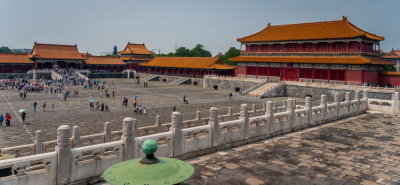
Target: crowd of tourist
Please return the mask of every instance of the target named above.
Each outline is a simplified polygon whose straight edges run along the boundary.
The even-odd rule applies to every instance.
[[[79,76],[73,68],[63,69],[56,67],[52,69],[54,71],[61,75],[63,79],[59,81],[61,81],[65,83],[65,84],[72,85],[83,85],[84,81],[85,83],[85,78]]]

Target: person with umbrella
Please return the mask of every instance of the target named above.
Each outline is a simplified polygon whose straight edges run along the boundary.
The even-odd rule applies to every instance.
[[[21,114],[21,116],[23,124],[25,123],[26,115],[26,110],[24,109],[20,109],[19,111]]]

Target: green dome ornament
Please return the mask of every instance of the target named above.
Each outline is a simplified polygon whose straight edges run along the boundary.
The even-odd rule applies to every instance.
[[[113,185],[168,185],[179,184],[186,180],[192,176],[194,172],[193,166],[183,161],[176,159],[172,158],[160,157],[155,157],[154,153],[156,152],[158,147],[157,142],[151,139],[148,139],[142,143],[142,151],[147,155],[141,159],[139,158],[134,159],[125,161],[114,165],[107,169],[103,174],[103,178],[109,183]]]

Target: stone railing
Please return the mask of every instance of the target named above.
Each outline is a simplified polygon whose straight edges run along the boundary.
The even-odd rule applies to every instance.
[[[324,88],[334,88],[338,89],[355,91],[356,90],[361,91],[366,90],[369,92],[378,92],[391,93],[395,92],[395,89],[397,88],[379,87],[369,86],[353,85],[347,84],[349,85],[340,84],[339,82],[333,83],[327,83],[329,82],[324,83],[310,82],[306,81],[300,82],[288,81],[283,82],[288,85],[292,85],[309,87]]]
[[[104,129],[103,133],[100,133],[89,135],[80,136],[79,129],[78,125],[72,128],[72,137],[70,140],[73,148],[92,145],[97,144],[120,140],[123,132],[122,130],[116,131],[111,131],[109,121],[104,124]],[[20,157],[43,153],[49,152],[53,152],[57,143],[57,140],[47,141],[43,141],[42,134],[40,130],[35,132],[34,143],[24,145],[8,147],[0,149],[0,154],[8,154],[12,155],[16,157]],[[172,125],[171,123],[160,123],[160,116],[156,116],[154,125],[142,127],[138,128],[138,136],[144,136],[168,131]],[[196,117],[193,119],[182,121],[182,127],[187,128],[210,124],[209,123],[209,117],[201,118],[201,112],[196,110]],[[218,118],[219,122],[229,121],[235,119],[239,119],[241,113],[232,113],[232,108],[230,106],[226,115],[219,115]],[[262,115],[265,110],[265,104],[264,102],[262,109],[257,110],[255,104],[252,105],[252,110],[248,112],[250,116],[255,116]],[[279,112],[283,111],[286,107],[277,107],[278,102],[274,102],[273,112]]]
[[[372,99],[368,99],[368,109],[373,111],[377,111],[389,114],[396,114],[400,113],[400,94],[399,92],[395,92],[392,100],[388,100]]]
[[[335,93],[335,102],[327,104],[326,96],[322,94],[320,105],[312,107],[310,97],[305,98],[305,108],[296,110],[295,102],[291,99],[287,100],[286,111],[274,113],[272,101],[266,102],[265,109],[260,115],[256,111],[251,115],[247,104],[242,104],[238,116],[234,114],[232,120],[220,122],[217,108],[211,107],[208,124],[189,128],[183,128],[182,114],[178,112],[172,112],[170,126],[168,131],[140,137],[136,119],[124,118],[122,134],[119,140],[112,142],[113,133],[103,137],[107,142],[88,146],[73,148],[73,145],[78,146],[74,139],[79,131],[78,127],[69,128],[66,124],[58,128],[55,152],[51,152],[0,161],[0,169],[3,173],[0,177],[0,184],[16,185],[21,184],[39,184],[44,185],[81,183],[85,184],[89,182],[95,183],[106,169],[119,162],[143,156],[141,150],[143,141],[150,139],[155,140],[159,146],[155,156],[168,157],[175,157],[183,159],[232,147],[283,134],[325,123],[331,121],[363,113],[367,108],[368,98],[360,99],[357,91],[354,101],[349,99],[351,93],[346,93],[346,98],[344,102],[339,102],[339,94]]]
[[[239,77],[225,76],[209,75],[205,75],[204,78],[208,78],[222,80],[226,80],[243,81],[248,81],[253,82],[260,83],[265,81],[265,79],[257,79],[253,78]]]

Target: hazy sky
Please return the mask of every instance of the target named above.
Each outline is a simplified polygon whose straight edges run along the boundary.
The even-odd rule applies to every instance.
[[[270,21],[272,25],[307,22],[334,20],[341,19],[345,14],[353,24],[369,32],[384,36],[386,40],[381,43],[381,49],[400,48],[400,12],[400,0],[267,0],[145,0],[141,1],[127,0],[0,0],[0,44],[12,48],[31,48],[35,41],[42,43],[77,44],[80,52],[98,53],[112,51],[113,46],[117,44],[118,50],[122,50],[128,41],[135,43],[144,43],[151,50],[160,48],[162,53],[174,51],[175,47],[185,46],[191,48],[199,42],[214,54],[225,51],[230,47],[240,47],[236,39],[260,31]]]

